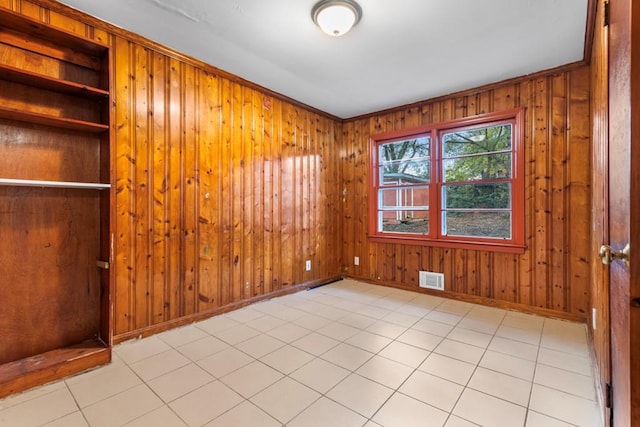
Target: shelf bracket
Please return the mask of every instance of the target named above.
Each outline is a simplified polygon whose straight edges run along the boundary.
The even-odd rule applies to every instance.
[[[96,263],[97,267],[103,269],[108,270],[110,266],[110,265],[108,261],[104,261],[98,260]]]

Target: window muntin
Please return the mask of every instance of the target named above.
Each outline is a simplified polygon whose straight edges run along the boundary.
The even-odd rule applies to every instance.
[[[477,244],[484,246],[501,246],[495,250],[521,250],[524,246],[523,152],[520,147],[521,109],[493,114],[428,126],[421,129],[377,135],[372,141],[374,145],[372,167],[376,170],[372,184],[372,206],[371,237],[384,241],[400,240],[433,245],[471,247]]]

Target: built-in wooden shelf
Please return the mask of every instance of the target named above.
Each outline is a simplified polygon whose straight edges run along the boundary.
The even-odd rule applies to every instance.
[[[53,188],[78,189],[86,189],[103,190],[111,188],[111,184],[97,183],[78,182],[62,181],[35,180],[0,178],[0,186],[16,186],[35,187],[44,188],[48,187]]]
[[[110,103],[111,79],[111,55],[108,43],[88,37],[84,27],[79,27],[80,35],[68,30],[63,17],[60,28],[47,22],[53,17],[47,12],[34,18],[0,7],[0,153],[3,165],[17,165],[19,173],[7,171],[0,180],[0,187],[12,196],[0,199],[0,210],[6,213],[11,226],[3,236],[0,254],[0,263],[8,267],[2,273],[13,286],[0,286],[0,304],[8,310],[0,311],[0,398],[42,384],[109,363],[111,359],[112,314],[111,307],[113,274],[106,269],[111,261],[110,217],[113,204],[109,182],[113,155],[110,128],[113,107]],[[75,251],[33,251],[42,238],[52,247],[62,247],[70,235],[74,236]],[[28,278],[14,261],[17,252],[30,271]],[[72,316],[50,301],[64,301]],[[81,170],[73,177],[67,173],[75,167]],[[49,268],[54,265],[79,267]],[[60,232],[51,233],[51,224]],[[94,179],[101,182],[80,182]],[[99,260],[96,268],[90,265]],[[87,271],[87,255],[90,267]]]
[[[6,31],[29,35],[31,37],[37,38],[44,41],[51,45],[65,48],[82,54],[98,57],[108,50],[108,46],[100,44],[96,41],[62,29],[53,27],[34,19],[21,14],[16,13],[6,8],[0,8],[0,38],[5,37],[10,37]]]
[[[66,80],[55,78],[21,69],[4,64],[0,64],[0,79],[10,81],[63,93],[75,95],[80,95],[84,97],[93,97],[100,99],[108,98],[109,92],[102,89]]]
[[[0,118],[55,127],[91,133],[101,133],[108,130],[109,126],[105,124],[85,121],[63,117],[59,117],[0,106]]]
[[[109,363],[111,359],[111,349],[100,340],[93,340],[57,349],[30,357],[18,360],[0,365],[0,398],[42,384],[98,366]]]

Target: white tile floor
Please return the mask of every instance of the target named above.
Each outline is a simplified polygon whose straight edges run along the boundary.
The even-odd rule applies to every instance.
[[[275,426],[308,427],[318,426],[453,427],[471,426],[508,427],[601,426],[584,325],[466,303],[353,281],[346,280],[326,286],[263,302],[192,325],[117,346],[112,365],[0,400],[0,426],[217,426],[226,427]]]

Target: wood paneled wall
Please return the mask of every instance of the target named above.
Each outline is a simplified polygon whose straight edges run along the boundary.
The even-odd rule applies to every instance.
[[[338,139],[341,135],[341,121],[260,90],[216,69],[157,46],[137,36],[110,27],[49,0],[0,0],[0,6],[111,44],[113,57],[114,150],[112,182],[115,207],[112,274],[115,278],[112,298],[114,318],[113,331],[115,342],[154,331],[269,295],[338,278],[341,273],[339,231],[340,212]],[[311,260],[311,271],[305,271],[305,260]]]
[[[490,89],[448,97],[348,121],[343,126],[343,154],[341,163],[345,195],[342,237],[346,276],[418,290],[418,270],[444,272],[447,291],[453,296],[485,298],[510,305],[519,304],[585,319],[589,310],[590,270],[590,185],[591,173],[589,81],[589,67],[583,67],[564,72],[503,85]],[[368,187],[369,138],[374,134],[514,108],[524,107],[526,163],[525,220],[526,252],[520,255],[480,251],[397,244],[372,243],[367,238],[368,214]],[[354,256],[360,257],[360,266],[354,266]]]
[[[119,335],[199,313],[207,312],[297,285],[327,281],[340,275],[338,243],[334,241],[339,221],[337,138],[341,132],[338,122],[246,87],[241,84],[148,49],[138,43],[115,37],[116,150],[115,297],[115,334]],[[305,260],[311,260],[312,271],[305,271]]]
[[[457,96],[344,122],[268,93],[223,72],[71,10],[51,0],[0,0],[2,6],[110,44],[113,52],[114,134],[113,176],[115,208],[112,228],[114,253],[113,332],[116,341],[151,332],[288,289],[331,280],[343,275],[417,290],[418,270],[444,271],[451,296],[482,297],[494,301],[533,307],[584,319],[589,309],[590,273],[590,164],[589,71],[587,67]],[[371,134],[524,106],[525,110],[526,178],[526,252],[521,255],[403,245],[371,244],[367,239],[368,140]],[[312,271],[304,271],[305,260],[312,261]],[[360,256],[360,266],[353,266],[353,256]]]
[[[596,309],[595,330],[590,327],[593,339],[596,367],[600,377],[599,381],[601,397],[607,382],[610,382],[610,330],[609,285],[608,269],[604,267],[597,255],[600,245],[609,242],[608,197],[608,170],[609,142],[608,63],[608,28],[601,25],[596,25],[591,62],[591,106],[593,149],[592,189],[592,216],[593,220],[591,250],[592,281],[591,286],[591,306]],[[596,23],[602,23],[603,19],[604,0],[598,0]],[[588,321],[589,327],[594,323]]]

